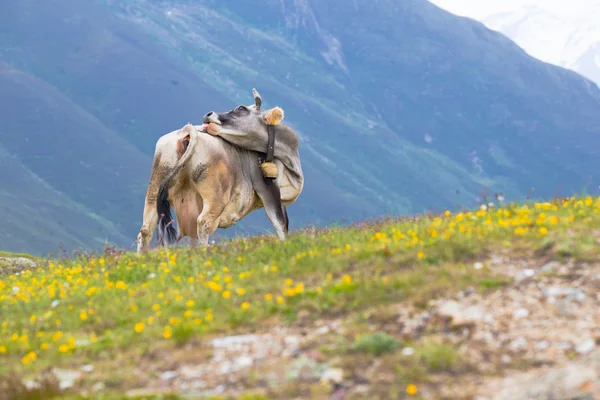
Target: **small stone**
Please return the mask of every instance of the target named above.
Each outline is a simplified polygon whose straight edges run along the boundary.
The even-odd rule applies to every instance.
[[[332,368],[325,371],[321,378],[322,383],[323,382],[329,383],[340,384],[343,380],[343,370],[341,369],[336,368]]]
[[[30,379],[26,380],[23,383],[27,389],[32,390],[38,388],[39,384],[34,380]]]
[[[547,273],[553,271],[559,264],[559,263],[555,261],[553,261],[546,263],[543,267],[542,265],[541,271]]]
[[[402,349],[401,354],[405,356],[410,356],[414,354],[414,349],[411,347],[406,347]]]
[[[286,336],[283,340],[285,345],[285,349],[282,354],[284,356],[288,356],[294,354],[299,347],[299,342],[300,344],[299,338],[295,336]]]
[[[457,301],[446,301],[438,306],[438,314],[443,317],[449,318],[453,326],[469,325],[483,318],[483,310],[478,306],[471,306],[464,309]]]
[[[518,350],[527,346],[527,340],[523,337],[519,337],[511,342],[509,347],[515,350]]]
[[[102,382],[97,382],[92,386],[92,390],[96,392],[101,391],[105,389],[105,384]]]
[[[533,277],[535,275],[535,271],[532,269],[526,269],[523,271],[523,275],[528,278],[529,277]]]
[[[576,351],[581,354],[590,352],[590,351],[594,349],[595,345],[596,345],[594,340],[590,338],[588,338],[588,339],[581,343],[576,347]]]
[[[312,335],[315,336],[320,336],[329,333],[330,330],[329,327],[326,325],[319,328],[312,332]]]
[[[544,288],[542,292],[545,296],[550,297],[556,297],[560,296],[563,292],[563,289],[558,287],[547,287],[549,288]]]
[[[180,370],[181,375],[185,378],[188,379],[193,379],[202,377],[203,373],[201,368],[196,368],[188,366],[183,366]]]
[[[0,267],[9,271],[15,274],[28,270],[31,270],[37,268],[37,264],[33,261],[27,258],[21,257],[0,257]]]
[[[54,300],[51,304],[51,308],[53,308],[57,307],[60,303],[60,301],[58,300]]]
[[[70,388],[74,385],[75,381],[81,377],[81,372],[73,370],[66,370],[56,368],[52,369],[54,374],[60,382],[59,385],[62,390]]]
[[[515,311],[514,310],[513,317],[519,319],[525,318],[529,316],[529,312],[528,310],[524,308],[520,308]]]
[[[200,389],[206,388],[204,387],[206,386],[204,382],[205,381],[197,380],[195,381],[193,381],[190,385],[191,388],[195,390]]]
[[[241,369],[246,368],[252,366],[253,362],[253,361],[252,357],[246,356],[241,356],[236,359],[235,364],[236,369]]]
[[[505,354],[503,356],[502,354],[501,361],[506,364],[507,364],[511,362],[512,360],[510,356]]]
[[[475,270],[479,270],[483,268],[483,263],[479,262],[475,262],[477,263],[474,263],[474,268]]]
[[[90,364],[89,364],[81,367],[80,370],[87,373],[92,372],[94,370],[94,366]]]
[[[166,381],[168,381],[178,376],[177,372],[173,371],[164,371],[160,376],[161,380]]]
[[[544,340],[537,343],[537,348],[541,350],[544,350],[548,348],[549,346],[549,342],[545,340]]]

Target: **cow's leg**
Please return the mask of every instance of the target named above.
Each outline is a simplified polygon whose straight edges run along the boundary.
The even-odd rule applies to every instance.
[[[146,198],[143,215],[143,221],[142,226],[138,234],[137,241],[137,252],[140,253],[146,252],[150,248],[150,244],[153,238],[154,232],[156,228],[157,224],[157,219],[156,202],[151,202]]]
[[[256,192],[261,199],[263,203],[267,216],[272,224],[280,240],[285,240],[288,232],[287,212],[282,204],[280,190],[276,182],[272,182],[271,184],[267,184],[263,182],[255,187]]]
[[[231,191],[233,183],[231,171],[224,160],[214,160],[211,164],[207,171],[195,180],[198,192],[203,202],[202,210],[197,219],[197,233],[198,245],[202,247],[208,246],[209,236],[213,234],[219,225],[221,215],[231,199]]]
[[[170,168],[168,163],[161,163],[161,153],[159,152],[155,154],[149,184],[146,193],[143,214],[143,219],[142,226],[138,234],[137,241],[137,248],[138,254],[149,250],[158,221],[158,215],[156,207],[157,203],[157,197],[160,184],[165,178]]]
[[[214,198],[210,202],[205,199],[203,210],[197,219],[197,242],[200,247],[207,247],[209,238],[215,231],[219,224],[220,216],[224,209],[227,202],[222,199]]]

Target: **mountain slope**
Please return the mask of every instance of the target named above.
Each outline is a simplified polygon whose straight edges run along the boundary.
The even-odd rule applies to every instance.
[[[29,0],[2,5],[0,20],[0,59],[37,82],[26,101],[18,101],[22,89],[8,78],[0,83],[3,102],[12,103],[9,119],[0,120],[0,143],[50,186],[112,223],[119,232],[108,239],[129,246],[141,224],[144,190],[148,180],[154,146],[159,136],[188,122],[197,123],[208,110],[222,111],[251,102],[250,88],[259,88],[266,106],[280,105],[286,110],[286,121],[301,135],[301,155],[306,176],[305,192],[289,210],[292,227],[354,220],[386,214],[398,214],[475,204],[485,192],[502,191],[509,198],[524,198],[534,185],[536,196],[570,193],[598,180],[600,118],[600,92],[596,86],[572,72],[537,61],[505,37],[476,22],[449,14],[424,0],[378,1],[376,7],[363,0],[344,5],[331,0],[235,1],[230,2],[174,0],[159,3],[145,0],[42,3]],[[271,228],[260,210],[238,224],[242,232],[256,232]],[[30,120],[34,108],[44,119]],[[55,103],[67,104],[57,114]]]
[[[513,181],[522,195],[535,185],[545,195],[551,194],[577,170],[583,178],[568,187],[580,189],[589,175],[588,163],[595,163],[597,106],[600,102],[599,91],[588,82],[569,72],[534,60],[506,38],[471,21],[455,17],[424,1],[379,1],[377,7],[346,6],[332,2],[267,2],[258,12],[250,12],[256,4],[176,1],[158,5],[142,0],[136,0],[118,8],[122,16],[135,19],[163,44],[180,41],[175,50],[217,84],[229,84],[233,95],[245,94],[244,88],[256,82],[278,103],[287,105],[291,121],[298,114],[300,130],[310,141],[311,147],[330,160],[340,157],[333,149],[354,161],[344,160],[337,169],[368,167],[364,180],[401,191],[411,211],[449,197],[444,171],[458,177],[470,194],[485,181],[510,191]],[[223,56],[207,61],[203,59],[209,50]],[[414,154],[411,147],[428,149],[427,154]],[[433,175],[441,177],[431,184],[423,183]],[[338,134],[320,135],[324,127]],[[560,164],[556,159],[559,148],[562,153]],[[441,168],[442,157],[451,159]],[[407,174],[393,173],[399,168]]]
[[[35,181],[25,190],[19,182],[27,182],[27,174],[34,174],[38,183],[36,190],[50,189],[57,194],[49,198],[69,197],[64,208],[86,209],[87,216],[65,212],[63,216],[56,214],[51,218],[45,217],[46,224],[68,226],[72,237],[63,243],[66,247],[100,245],[106,240],[130,244],[136,238],[125,233],[131,232],[137,224],[131,218],[131,210],[139,207],[135,198],[145,195],[144,181],[149,178],[143,168],[151,163],[151,158],[143,154],[132,145],[105,127],[97,120],[51,86],[30,75],[5,66],[0,66],[0,86],[4,95],[11,100],[3,105],[3,116],[0,126],[1,137],[0,142],[6,154],[17,155],[20,166],[17,170],[20,177],[11,186],[6,182],[6,194],[13,198],[12,209],[23,207],[38,208],[34,204],[39,201],[37,193],[29,193]],[[39,251],[55,251],[59,242],[53,231],[38,230],[38,235],[48,241],[54,239],[54,245],[40,245]],[[38,229],[41,219],[35,213],[27,217],[20,218],[17,225]],[[13,235],[8,239],[7,248],[22,251],[35,251],[35,240],[27,247],[13,247],[12,240],[22,240],[18,235]],[[111,230],[103,229],[90,235],[90,231],[97,229],[95,219],[101,219]]]
[[[435,4],[451,12],[479,20],[490,28],[506,35],[533,56],[543,61],[571,69],[594,81],[600,85],[600,3],[594,0],[584,0],[545,2],[529,0],[514,2],[499,1],[493,2],[483,2],[468,0],[430,0]]]

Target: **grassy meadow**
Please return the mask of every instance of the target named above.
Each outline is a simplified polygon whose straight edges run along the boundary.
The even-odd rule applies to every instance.
[[[38,377],[50,367],[71,369],[93,364],[95,370],[64,393],[89,393],[94,384],[103,381],[103,395],[121,397],[127,390],[145,385],[131,371],[140,366],[165,362],[197,346],[197,362],[211,356],[200,344],[214,337],[253,332],[266,332],[279,325],[297,329],[313,326],[316,321],[343,320],[346,327],[342,340],[314,342],[320,352],[336,359],[337,366],[345,371],[368,364],[373,358],[382,357],[392,378],[370,397],[393,395],[419,398],[421,386],[430,384],[437,374],[466,373],[466,367],[450,344],[427,340],[427,334],[415,341],[385,333],[372,333],[367,323],[384,324],[388,305],[405,304],[416,309],[427,309],[429,301],[469,288],[484,295],[509,283],[505,276],[494,274],[484,262],[492,254],[509,253],[516,257],[568,258],[589,261],[597,260],[600,217],[600,198],[584,196],[541,203],[515,204],[492,204],[470,211],[375,221],[343,228],[298,230],[285,243],[269,236],[228,241],[206,249],[155,249],[144,255],[126,253],[39,262],[37,270],[25,270],[15,274],[0,273],[0,374],[4,393],[21,393],[22,398],[36,398],[35,390],[28,390],[17,381]],[[330,390],[319,383],[301,385],[291,382],[261,395],[239,394],[231,398],[294,398],[301,391],[314,399]],[[416,355],[411,363],[400,363],[400,350],[410,343]],[[48,386],[45,394],[62,392],[56,386]]]

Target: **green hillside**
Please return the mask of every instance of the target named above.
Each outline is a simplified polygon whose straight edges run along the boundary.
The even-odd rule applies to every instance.
[[[48,398],[50,393],[64,392],[64,396],[84,395],[90,398],[120,398],[145,395],[155,399],[168,394],[190,398],[280,399],[345,397],[379,399],[411,397],[467,399],[490,390],[489,382],[540,367],[540,359],[556,367],[581,358],[581,344],[598,326],[587,322],[596,306],[594,274],[599,272],[597,237],[591,234],[600,221],[600,198],[582,197],[541,203],[498,205],[464,212],[367,222],[342,229],[300,231],[283,244],[270,236],[227,242],[204,250],[187,248],[153,251],[142,256],[130,253],[40,262],[38,268],[0,277],[0,314],[4,316],[0,330],[0,392]],[[546,342],[546,346],[527,351],[512,344],[521,341]],[[539,296],[551,296],[574,314],[568,316],[549,301],[536,303]],[[543,331],[524,329],[522,313],[529,312],[530,326],[545,326]],[[25,387],[20,381],[40,377],[43,388]],[[573,322],[580,326],[575,337],[568,333]],[[486,315],[503,323],[490,326]],[[58,368],[43,375],[47,367]]]

